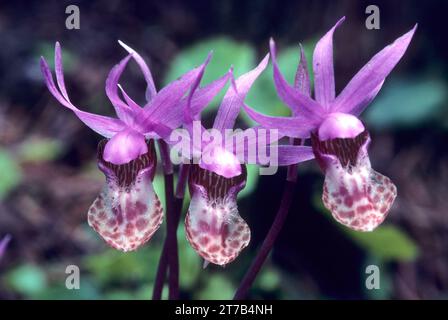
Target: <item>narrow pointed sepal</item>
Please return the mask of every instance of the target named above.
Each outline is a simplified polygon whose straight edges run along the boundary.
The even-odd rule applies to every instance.
[[[193,165],[190,172],[189,181],[189,185],[192,196],[189,209],[186,216],[185,225],[187,239],[196,252],[207,262],[223,266],[233,261],[250,242],[250,231],[249,227],[239,214],[236,202],[237,193],[244,187],[246,181],[247,175],[245,166],[242,166],[243,171],[239,176],[231,178],[226,178],[210,171],[201,168],[197,165]]]
[[[319,141],[316,135],[312,135],[313,147],[316,157],[325,173],[325,179],[322,198],[325,206],[337,221],[350,228],[359,231],[372,231],[384,221],[397,195],[397,188],[389,178],[373,170],[370,163],[367,151],[370,140],[368,132],[364,131],[355,138],[351,139],[336,139],[324,141]]]
[[[98,155],[99,167],[106,177],[106,183],[101,193],[93,203],[88,212],[88,223],[112,247],[125,252],[135,250],[148,241],[159,228],[163,220],[163,209],[160,201],[152,186],[152,182],[156,168],[156,155],[153,141],[148,141],[148,152],[124,165],[115,165],[104,160],[103,156],[106,140],[102,140],[98,147]]]

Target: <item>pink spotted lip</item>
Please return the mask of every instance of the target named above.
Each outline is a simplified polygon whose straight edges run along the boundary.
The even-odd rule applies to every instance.
[[[105,173],[107,181],[102,191],[90,208],[88,214],[89,225],[102,236],[109,245],[121,251],[130,251],[136,249],[151,239],[160,226],[163,220],[163,209],[152,185],[156,164],[156,158],[153,140],[147,143],[149,152],[124,165],[115,165],[102,160],[101,156],[104,150],[105,140],[99,143],[99,167]]]
[[[382,223],[387,215],[397,195],[397,188],[389,178],[375,171],[371,167],[367,151],[370,140],[368,132],[365,131],[353,139],[336,139],[325,141],[318,141],[316,134],[312,134],[312,141],[317,160],[325,172],[325,179],[322,199],[326,208],[330,210],[336,220],[350,228],[359,231],[372,231]]]
[[[236,200],[236,196],[239,191],[244,186],[246,178],[246,167],[242,166],[243,171],[241,175],[230,179],[221,176],[195,165],[191,169],[189,182],[192,195],[189,210],[186,216],[185,222],[186,234],[188,240],[195,251],[207,261],[219,265],[225,265],[233,261],[250,242],[250,230],[247,224],[240,216],[237,209]]]

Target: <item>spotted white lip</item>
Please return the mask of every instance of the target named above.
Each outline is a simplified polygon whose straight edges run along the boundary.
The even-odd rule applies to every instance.
[[[160,201],[153,188],[152,182],[156,165],[155,151],[152,143],[148,143],[149,152],[125,165],[114,165],[106,162],[100,158],[99,167],[105,174],[107,180],[102,192],[93,203],[88,212],[88,223],[111,246],[122,251],[128,251],[135,250],[148,241],[158,229],[163,221],[163,210]],[[101,157],[105,142],[101,142],[99,148],[99,156]]]
[[[242,174],[237,177],[229,179],[199,167],[195,166],[190,174],[190,189],[192,197],[187,215],[185,221],[186,234],[188,240],[197,253],[207,261],[219,265],[225,265],[233,261],[250,242],[250,231],[249,227],[239,214],[236,201],[236,196],[239,191],[244,186],[246,177],[245,166]]]

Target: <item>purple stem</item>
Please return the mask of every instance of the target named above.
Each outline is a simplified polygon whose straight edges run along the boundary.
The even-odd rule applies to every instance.
[[[158,266],[155,282],[153,290],[153,294],[152,299],[155,300],[161,300],[161,297],[164,283],[166,278],[166,274],[168,269],[168,264],[167,247],[168,241],[167,243],[166,237],[165,239],[161,255]]]
[[[242,300],[246,298],[247,294],[251,287],[266,259],[274,244],[276,239],[280,232],[283,226],[289,211],[293,196],[296,182],[296,178],[292,175],[295,170],[296,165],[288,166],[288,176],[285,185],[284,190],[279,209],[271,227],[257,255],[253,261],[249,269],[246,273],[241,283],[234,296],[234,300]]]
[[[165,174],[165,189],[167,209],[167,234],[166,238],[167,244],[167,248],[166,252],[169,265],[168,281],[169,285],[169,299],[174,300],[178,299],[179,295],[179,265],[178,256],[177,235],[176,214],[176,201],[174,196],[173,175],[172,173],[170,174]]]
[[[180,167],[178,180],[175,193],[175,205],[173,217],[176,230],[179,224],[181,215],[182,207],[185,191],[186,184],[190,166],[187,164],[182,164]],[[168,256],[167,252],[171,249],[168,244],[168,236],[164,242],[164,243],[159,263],[154,287],[153,294],[153,300],[160,300],[161,298],[164,283],[168,269]],[[175,244],[176,248],[175,250],[177,251],[177,241],[173,244]]]
[[[166,265],[169,265],[168,283],[169,285],[169,299],[172,300],[178,299],[179,295],[179,269],[177,243],[177,232],[176,215],[175,211],[176,203],[174,195],[173,176],[173,167],[169,157],[169,148],[165,141],[159,139],[159,148],[161,156],[164,173],[165,192],[167,224],[167,233],[157,272],[155,285],[153,292],[153,298],[160,299],[163,288],[163,283],[166,276]]]
[[[177,183],[176,190],[175,196],[176,194],[176,198],[181,199],[183,200],[186,188],[186,185],[190,167],[190,164],[182,164],[180,165],[178,181]]]

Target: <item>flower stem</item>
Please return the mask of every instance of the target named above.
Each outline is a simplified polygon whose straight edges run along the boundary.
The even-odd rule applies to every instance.
[[[178,261],[177,238],[176,207],[176,203],[174,195],[173,176],[173,167],[169,155],[169,148],[166,142],[162,140],[158,140],[164,174],[165,193],[167,228],[167,233],[162,252],[157,272],[153,293],[153,299],[160,299],[167,270],[167,265],[169,265],[168,284],[169,282],[169,299],[178,299],[179,293],[179,274]]]
[[[256,278],[264,263],[275,242],[275,241],[281,230],[287,217],[292,200],[296,182],[296,176],[293,175],[296,165],[288,166],[288,173],[280,205],[272,225],[259,251],[245,275],[241,283],[234,296],[234,300],[241,300],[246,298],[247,294]]]
[[[173,187],[173,174],[172,165],[169,159],[168,147],[165,142],[160,142],[159,145],[164,169],[165,191],[167,219],[167,235],[165,239],[157,271],[153,292],[153,300],[160,300],[167,272],[169,271],[169,299],[178,299],[179,295],[179,266],[178,253],[177,230],[180,219],[184,195],[185,188],[189,170],[189,165],[181,165],[179,173],[179,177],[176,188],[175,193]]]
[[[169,299],[174,300],[178,299],[179,295],[179,271],[178,254],[177,237],[176,212],[176,205],[174,195],[173,177],[173,173],[165,174],[165,188],[167,212],[167,234],[166,238],[167,244],[167,248],[166,253],[169,266],[168,280],[169,286]]]
[[[166,278],[166,274],[168,270],[168,260],[167,251],[168,243],[165,239],[159,262],[154,285],[152,299],[155,300],[161,300],[161,297],[164,283]]]

